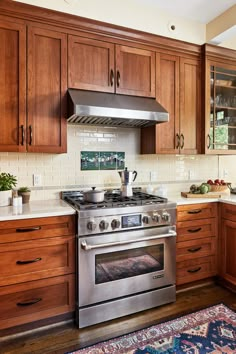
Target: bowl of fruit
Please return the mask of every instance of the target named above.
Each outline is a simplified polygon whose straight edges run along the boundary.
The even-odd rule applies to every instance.
[[[217,179],[213,180],[209,179],[207,182],[207,183],[210,187],[210,192],[220,192],[227,191],[228,189],[228,183],[223,180]]]

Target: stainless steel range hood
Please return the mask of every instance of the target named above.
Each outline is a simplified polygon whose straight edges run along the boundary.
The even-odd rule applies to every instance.
[[[69,96],[69,115],[68,122],[71,123],[108,126],[133,127],[145,127],[159,123],[168,121],[169,115],[167,111],[153,98],[138,97],[114,94],[115,93],[107,93],[70,89],[68,90]]]

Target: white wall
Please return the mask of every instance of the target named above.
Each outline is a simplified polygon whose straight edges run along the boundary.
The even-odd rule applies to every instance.
[[[140,2],[136,0],[70,0],[72,4],[68,4],[63,0],[25,0],[20,2],[69,13],[84,17],[98,20],[139,30],[186,41],[199,44],[205,43],[205,25],[194,21],[188,21],[176,16],[171,15],[167,12],[158,8],[158,7],[151,2]],[[170,24],[175,24],[176,29],[175,31],[169,30]]]

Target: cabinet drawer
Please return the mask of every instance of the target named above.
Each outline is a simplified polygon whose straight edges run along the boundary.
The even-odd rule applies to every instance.
[[[215,203],[199,203],[201,204],[182,205],[177,207],[177,221],[184,221],[188,220],[192,221],[192,220],[209,218],[216,217],[217,215],[217,204]]]
[[[221,205],[221,214],[222,218],[224,218],[232,221],[236,221],[236,205],[233,205],[224,203],[224,204]]]
[[[184,241],[196,239],[200,238],[216,236],[216,218],[208,218],[210,219],[206,219],[178,222],[177,225],[177,241]]]
[[[8,221],[0,221],[0,243],[14,242],[17,241],[30,240],[42,238],[59,237],[57,236],[75,235],[75,218],[74,214],[69,216],[65,216],[51,217],[42,218],[28,219]]]
[[[0,329],[11,327],[25,323],[31,322],[45,318],[51,317],[69,312],[74,311],[74,300],[75,296],[74,281],[75,283],[74,275],[68,275],[41,280],[3,287],[0,287]]]
[[[67,236],[65,237],[58,237],[47,239],[43,239],[17,242],[13,243],[0,244],[0,267],[1,271],[0,278],[0,286],[12,284],[55,276],[73,273],[75,270],[75,238],[72,236]]]
[[[216,260],[214,256],[210,256],[212,257],[203,257],[195,259],[179,262],[177,264],[177,285],[178,285],[198,280],[206,278],[212,276],[216,275]]]
[[[177,256],[177,261],[181,261],[200,257],[210,255],[215,255],[216,243],[216,239],[217,238],[213,237],[212,238],[208,238],[198,239],[191,241],[177,242],[176,246],[177,248],[176,252]]]

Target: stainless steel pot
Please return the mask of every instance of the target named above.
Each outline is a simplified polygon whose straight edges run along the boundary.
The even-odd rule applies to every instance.
[[[97,190],[96,191],[96,187],[92,187],[92,189],[84,192],[84,197],[85,201],[95,203],[99,203],[104,201],[104,197],[105,191]]]

